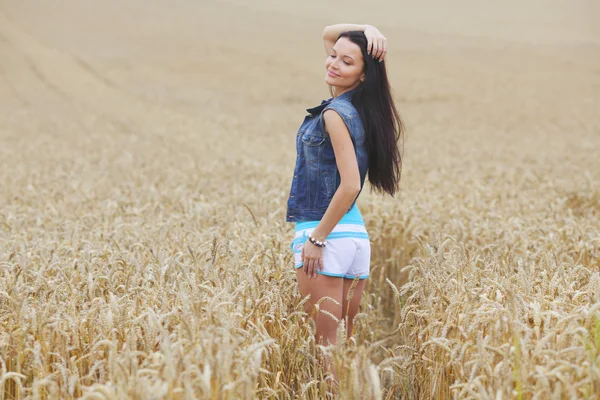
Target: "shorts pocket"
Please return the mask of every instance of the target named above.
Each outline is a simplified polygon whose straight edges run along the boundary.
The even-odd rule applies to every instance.
[[[298,254],[302,252],[302,248],[304,245],[304,243],[300,242],[295,242],[297,243],[292,243],[292,248],[295,254],[298,253]]]

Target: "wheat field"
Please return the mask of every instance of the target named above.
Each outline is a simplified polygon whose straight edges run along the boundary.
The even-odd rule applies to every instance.
[[[280,0],[64,1],[0,0],[0,392],[3,399],[284,399],[591,399],[600,397],[600,27],[600,8],[595,0],[423,1],[324,2]],[[371,276],[364,291],[352,341],[327,348],[314,343],[314,328],[298,292],[290,246],[294,227],[284,219],[295,158],[295,135],[307,109],[330,97],[324,81],[323,27],[336,23],[366,23],[377,26],[388,39],[387,65],[396,104],[407,127],[401,190],[395,198],[369,193],[368,182],[358,201],[372,245]],[[339,393],[334,395],[317,363],[327,353],[340,374]]]

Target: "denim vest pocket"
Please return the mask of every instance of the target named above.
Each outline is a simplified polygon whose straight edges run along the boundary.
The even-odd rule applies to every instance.
[[[312,166],[309,168],[318,168],[318,166],[322,160],[323,149],[325,146],[325,142],[326,138],[318,132],[312,130],[304,133],[301,139],[304,146],[304,157],[307,163]],[[315,178],[310,179],[315,179],[318,175],[318,170],[315,170],[314,173]]]
[[[307,145],[310,146],[318,146],[322,144],[325,140],[325,136],[323,136],[317,133],[311,132],[306,132],[302,137],[302,142]]]

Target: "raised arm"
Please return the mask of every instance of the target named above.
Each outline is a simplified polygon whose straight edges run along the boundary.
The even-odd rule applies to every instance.
[[[382,61],[387,53],[387,40],[383,34],[375,27],[370,25],[348,24],[336,24],[334,25],[326,26],[323,32],[324,47],[327,55],[331,54],[332,49],[337,39],[342,32],[356,30],[363,31],[368,41],[367,48],[367,53]]]
[[[326,54],[329,55],[339,35],[343,32],[348,31],[358,30],[364,32],[369,25],[349,24],[336,24],[334,25],[326,26],[323,33],[323,37],[325,48]]]

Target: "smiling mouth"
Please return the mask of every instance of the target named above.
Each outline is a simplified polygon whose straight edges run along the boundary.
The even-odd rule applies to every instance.
[[[336,74],[328,70],[328,74],[331,76],[340,76]]]

